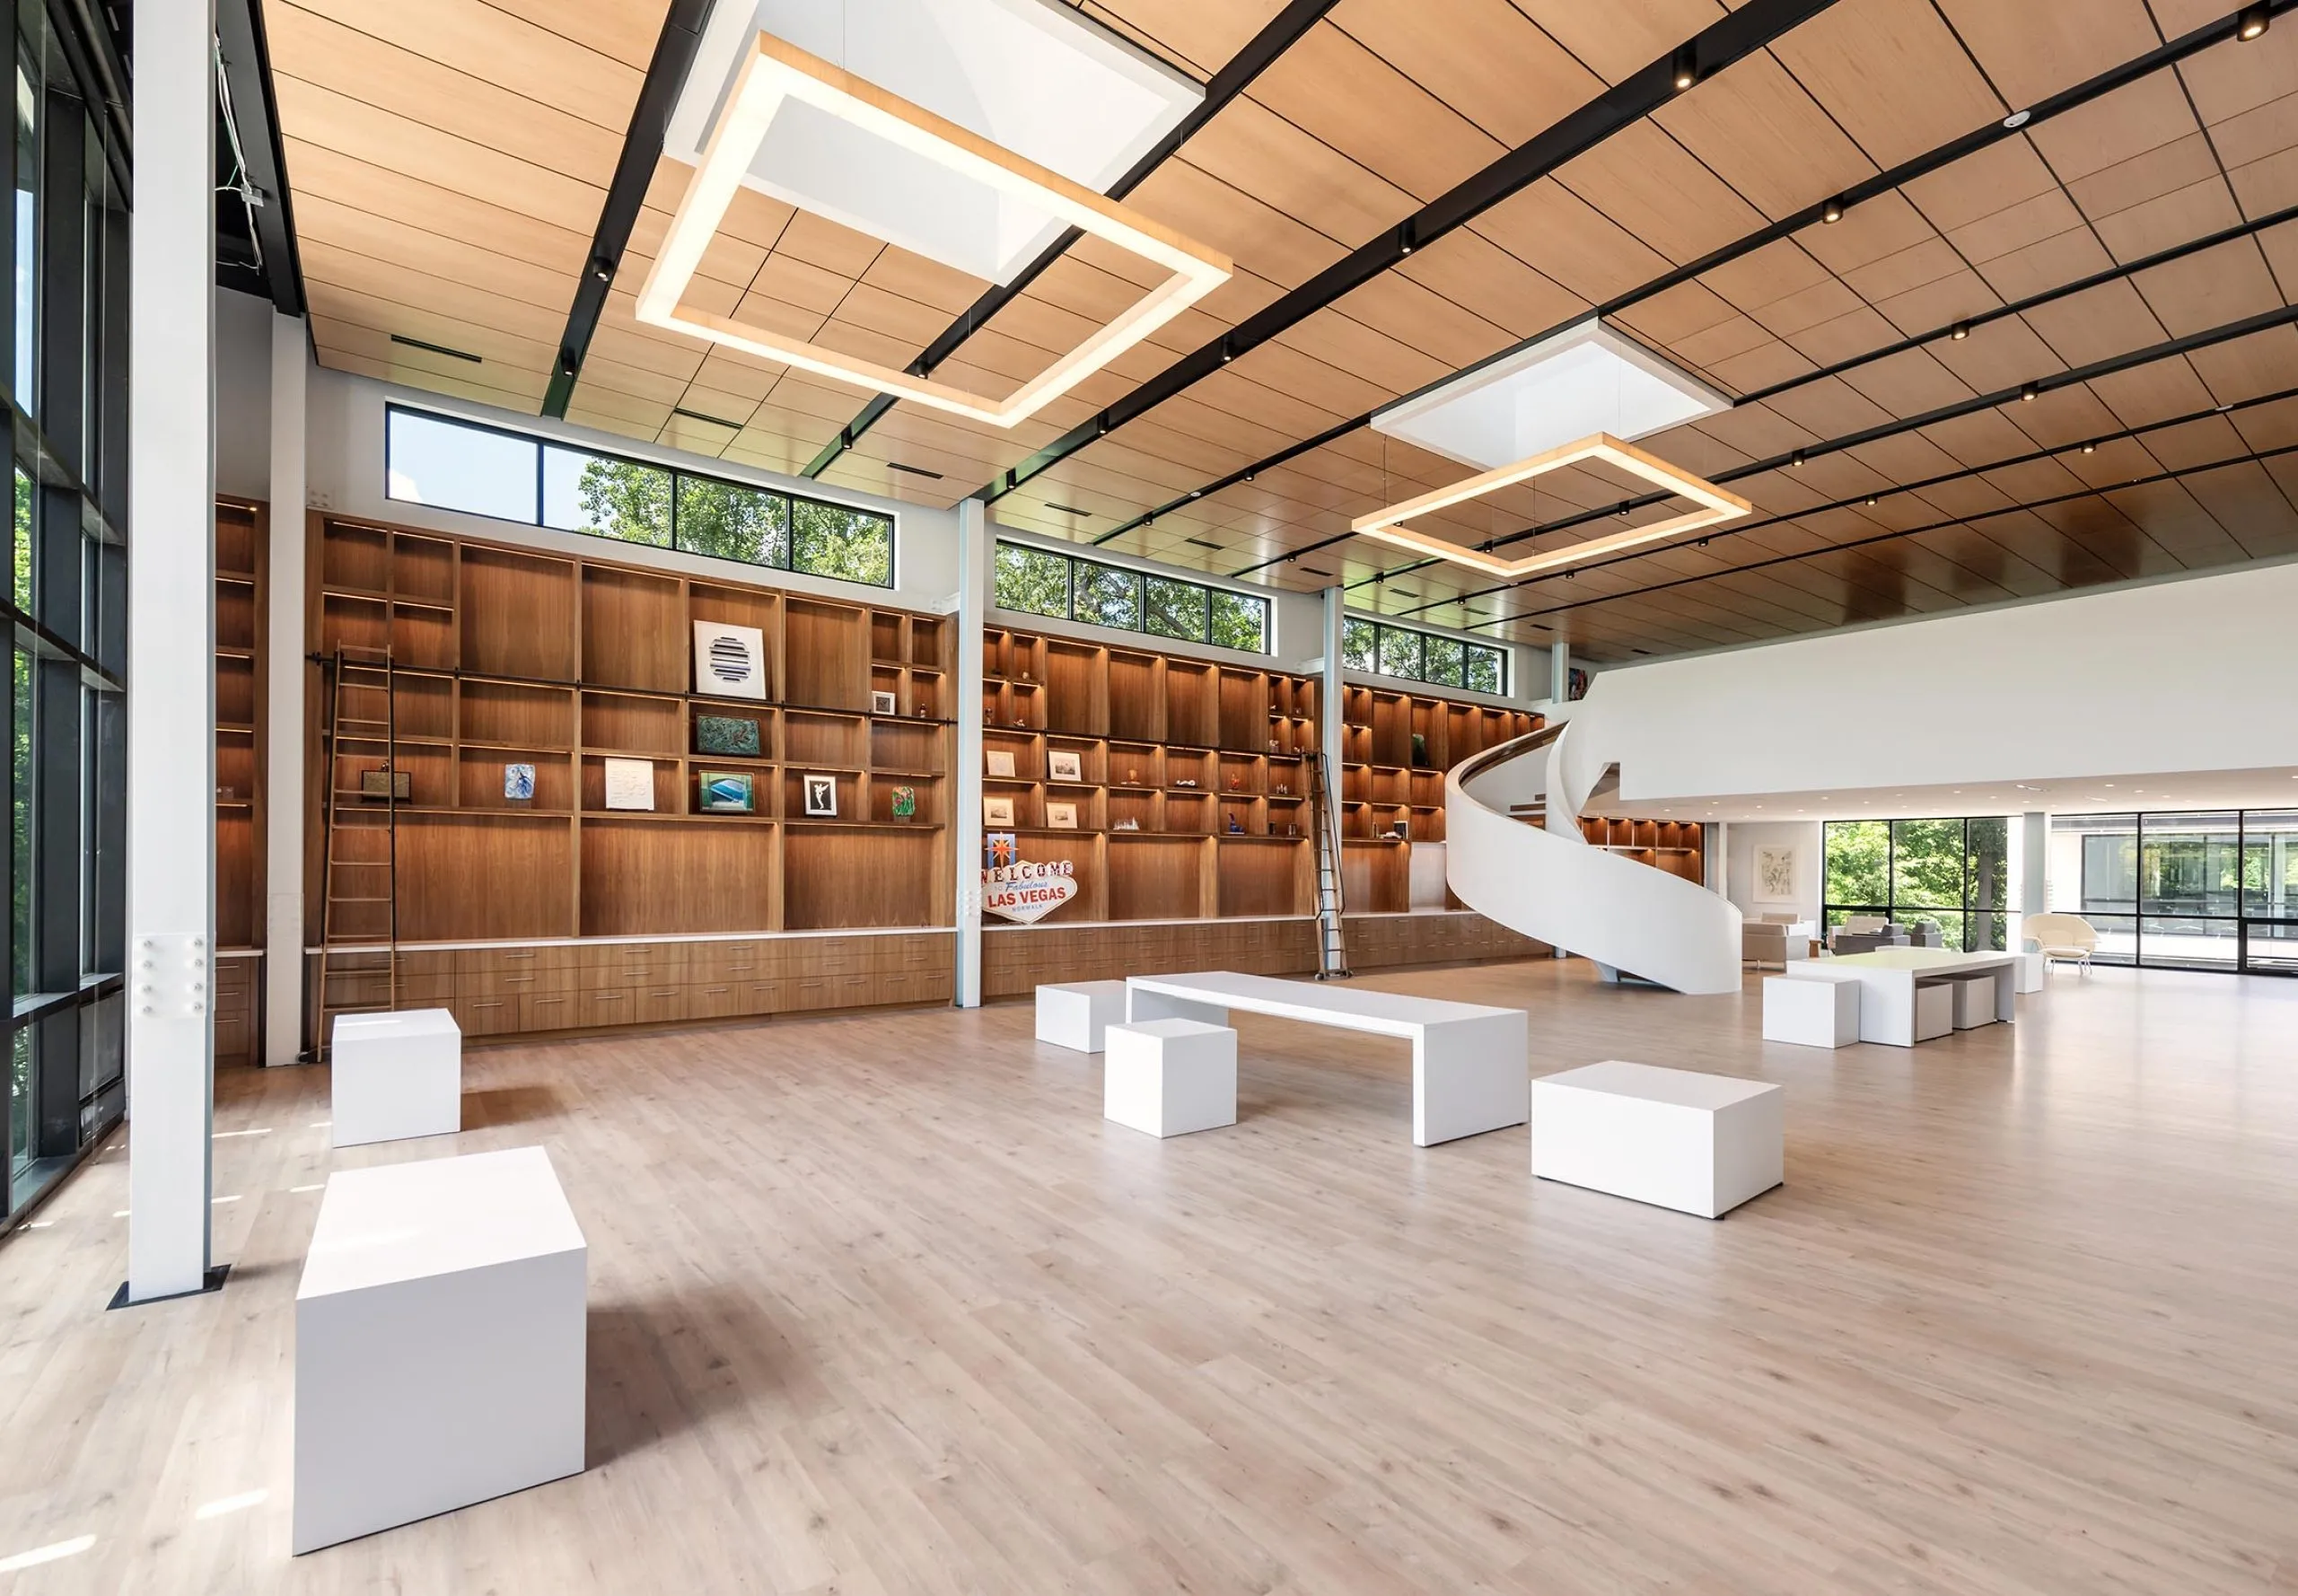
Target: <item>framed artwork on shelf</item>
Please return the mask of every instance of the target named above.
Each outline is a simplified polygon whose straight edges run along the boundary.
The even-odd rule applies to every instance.
[[[605,807],[610,810],[650,811],[655,809],[653,767],[652,760],[617,758],[604,759]]]
[[[985,796],[983,802],[983,819],[986,827],[1010,829],[1016,825],[1014,802],[1010,796]]]
[[[693,623],[695,636],[695,690],[701,694],[765,700],[767,695],[764,666],[764,637],[759,628],[699,620]]]
[[[713,813],[754,813],[756,809],[754,778],[751,773],[701,771],[697,775],[703,811]]]
[[[703,753],[741,757],[759,757],[763,750],[759,722],[747,717],[700,715],[696,719],[696,750]]]
[[[917,799],[916,787],[908,785],[897,785],[890,790],[890,812],[892,820],[907,822],[914,820],[917,814]]]
[[[877,715],[890,715],[898,713],[897,696],[894,692],[873,689],[872,693],[872,713]]]
[[[1053,750],[1048,753],[1048,779],[1055,782],[1083,783],[1082,755],[1076,750]]]
[[[508,802],[531,802],[535,794],[536,767],[531,762],[511,762],[504,765],[504,796]]]
[[[1016,772],[1014,755],[1010,750],[989,750],[985,752],[985,768],[987,776],[993,778],[1013,779]]]
[[[1047,822],[1048,829],[1075,830],[1078,826],[1077,805],[1070,802],[1050,801],[1046,804]]]
[[[836,778],[832,776],[824,774],[806,774],[803,777],[803,814],[810,818],[835,818],[838,814]]]

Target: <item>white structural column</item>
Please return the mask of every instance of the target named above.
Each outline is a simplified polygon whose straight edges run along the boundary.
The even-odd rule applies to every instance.
[[[1325,762],[1325,802],[1336,835],[1341,833],[1342,770],[1344,757],[1344,659],[1345,588],[1336,583],[1322,590],[1320,682],[1319,699],[1318,746],[1323,751]]]
[[[264,1006],[264,1062],[271,1066],[295,1064],[302,1051],[304,917],[303,895],[305,684],[304,637],[306,460],[305,393],[309,357],[306,320],[276,313],[272,321],[266,776],[266,945]]]
[[[141,5],[134,17],[136,189],[131,233],[127,817],[127,1078],[130,1130],[128,1301],[140,1302],[201,1289],[209,1261],[214,877],[213,610],[213,561],[214,0]]]
[[[1569,645],[1559,638],[1551,645],[1549,653],[1550,669],[1549,697],[1552,702],[1561,704],[1569,700],[1571,661]]]
[[[2016,952],[2023,945],[2023,917],[2048,912],[2048,872],[2050,815],[2045,811],[2027,811],[2017,818],[2011,830],[2008,864],[2013,901],[2006,947]]]
[[[983,740],[984,630],[991,593],[991,535],[985,504],[970,497],[959,504],[958,671],[953,715],[957,729],[952,823],[955,855],[955,961],[954,1002],[960,1007],[978,1007],[982,1003],[982,977]]]

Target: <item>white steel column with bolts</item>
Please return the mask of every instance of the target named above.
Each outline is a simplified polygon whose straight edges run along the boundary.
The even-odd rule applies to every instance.
[[[985,504],[970,497],[959,504],[958,668],[953,717],[957,728],[952,822],[955,857],[955,962],[953,996],[958,1007],[978,1007],[982,1001],[982,899],[984,737],[981,713],[985,672],[984,634],[991,592],[991,534]]]
[[[202,1290],[209,1269],[214,958],[214,0],[138,5],[134,15],[136,190],[131,223],[127,760],[127,1113],[130,1121],[128,1302]]]
[[[305,404],[309,323],[303,319],[276,313],[272,320],[270,480],[268,627],[266,819],[265,1064],[291,1065],[302,1056],[303,1017],[303,767],[307,664],[304,655],[306,460]]]

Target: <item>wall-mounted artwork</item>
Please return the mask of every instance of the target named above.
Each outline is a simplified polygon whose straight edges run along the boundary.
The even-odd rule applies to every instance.
[[[756,809],[754,777],[751,773],[701,771],[697,775],[702,810],[714,813],[754,813]]]
[[[1076,803],[1069,802],[1049,801],[1046,806],[1048,829],[1075,830],[1078,826],[1078,815]]]
[[[654,807],[654,768],[651,760],[614,758],[603,759],[605,808],[610,810],[653,811]]]
[[[534,798],[536,780],[536,767],[531,762],[505,763],[503,791],[505,801],[515,802],[530,802]]]
[[[746,717],[702,715],[695,722],[697,750],[703,753],[741,757],[759,757],[763,750],[759,721]]]
[[[898,713],[897,697],[895,692],[873,689],[872,693],[873,714],[891,715]]]
[[[802,776],[804,815],[811,818],[835,818],[838,814],[837,785],[834,776],[823,774],[808,774]]]
[[[1759,846],[1754,850],[1755,898],[1762,901],[1793,903],[1796,898],[1796,853],[1793,847]]]
[[[764,665],[764,640],[761,629],[708,621],[695,621],[695,691],[704,694],[764,700],[767,696]]]
[[[1048,752],[1048,778],[1054,782],[1083,783],[1082,755],[1079,751],[1054,750]]]

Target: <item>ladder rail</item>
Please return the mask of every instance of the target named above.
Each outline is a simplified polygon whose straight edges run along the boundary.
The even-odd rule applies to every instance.
[[[1328,760],[1322,750],[1309,755],[1318,900],[1317,907],[1318,980],[1349,978],[1353,973],[1347,964],[1345,939],[1345,884],[1337,808],[1328,784]]]
[[[382,960],[382,1011],[396,1010],[400,997],[399,973],[397,703],[395,661],[389,646],[382,648],[379,663],[355,660],[339,645],[331,657],[320,656],[319,662],[331,671],[326,737],[327,778],[318,1005],[319,1032],[312,1056],[324,1060],[330,1051],[331,1020],[345,1013],[378,1012],[378,1005],[367,1001],[337,1002],[333,978],[375,975],[377,956]],[[343,800],[364,795],[364,790],[346,787],[341,767],[346,742],[382,745],[382,795],[386,805],[382,826],[347,823]],[[352,692],[374,689],[374,677],[380,677],[385,711],[383,718],[346,715],[346,700]],[[351,831],[383,832],[383,858],[342,856],[341,843]],[[383,906],[382,931],[352,932],[338,907],[356,905],[364,925],[373,906]],[[371,679],[355,688],[349,680],[355,672]],[[383,872],[380,893],[372,873]],[[380,739],[367,728],[382,727]]]

